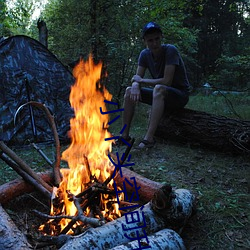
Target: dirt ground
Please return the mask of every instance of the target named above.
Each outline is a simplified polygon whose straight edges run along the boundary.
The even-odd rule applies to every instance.
[[[235,155],[211,151],[198,146],[193,147],[189,145],[176,144],[169,142],[158,140],[154,148],[144,151],[132,149],[131,154],[131,161],[135,163],[133,170],[139,174],[157,182],[170,184],[175,188],[185,188],[191,190],[196,196],[198,200],[197,212],[188,222],[181,235],[186,245],[187,249],[193,250],[210,249],[250,249],[249,226],[250,207],[249,198],[249,175],[250,165],[249,156]],[[4,206],[4,207],[20,230],[27,234],[30,239],[40,236],[37,229],[42,220],[33,215],[32,209],[36,209],[42,212],[48,211],[48,204],[36,193],[30,193],[18,198]],[[17,154],[22,155],[22,159],[27,159],[36,165],[38,170],[44,170],[45,163],[30,150],[17,150]],[[1,181],[6,182],[16,177],[10,168],[1,162]],[[124,148],[118,149],[122,152]],[[54,248],[43,248],[46,249],[56,249]]]

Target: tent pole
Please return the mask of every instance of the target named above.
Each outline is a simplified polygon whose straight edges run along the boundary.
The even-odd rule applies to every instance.
[[[35,122],[33,110],[32,106],[29,103],[29,109],[31,121],[32,130],[34,139],[34,142],[37,142],[37,132]],[[25,78],[25,85],[27,94],[28,102],[32,101],[31,100],[30,97],[29,86],[29,82],[27,78]]]

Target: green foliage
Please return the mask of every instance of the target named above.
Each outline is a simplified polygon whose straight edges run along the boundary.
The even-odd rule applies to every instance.
[[[108,73],[108,78],[103,81],[105,83],[115,99],[119,100],[124,89],[130,82],[131,77],[135,72],[138,56],[140,51],[143,47],[143,42],[141,38],[141,29],[146,22],[153,20],[162,25],[163,31],[166,36],[165,42],[170,43],[174,43],[182,52],[185,58],[189,58],[187,54],[194,54],[196,50],[196,34],[193,30],[183,27],[182,22],[184,15],[182,12],[185,6],[181,1],[174,1],[170,4],[165,1],[136,1],[114,1],[114,0],[90,2],[85,2],[80,5],[77,0],[65,1],[67,0],[58,1],[54,0],[47,5],[43,14],[49,29],[49,48],[66,64],[78,59],[81,54],[86,57],[91,51],[96,61],[102,60],[104,64],[104,68]],[[178,14],[173,12],[172,9],[178,10]]]
[[[238,55],[236,56],[229,57],[227,56],[223,56],[216,61],[217,65],[215,73],[210,75],[208,79],[208,81],[215,83],[217,87],[222,87],[227,86],[227,89],[234,90],[246,88],[250,85],[250,55]]]
[[[8,18],[12,20],[10,21],[9,21],[11,32],[12,30],[13,35],[20,34],[29,34],[29,29],[31,22],[31,17],[34,11],[34,5],[33,1],[27,0],[16,0],[15,3],[14,7],[8,9]]]
[[[195,88],[206,79],[219,86],[230,89],[237,88],[245,88],[249,83],[249,62],[248,55],[250,51],[249,42],[250,37],[249,4],[248,0],[221,0],[217,1],[211,0],[174,0],[170,1],[156,0],[135,1],[131,0],[108,0],[90,1],[64,0],[50,0],[40,17],[46,22],[49,32],[49,49],[66,65],[76,60],[81,56],[85,58],[92,52],[95,61],[103,61],[103,68],[108,74],[108,78],[102,78],[102,81],[113,95],[115,100],[119,101],[126,87],[130,84],[130,80],[135,71],[139,52],[144,46],[141,36],[141,30],[144,24],[150,21],[155,21],[162,26],[164,37],[164,42],[175,44],[181,52],[186,65],[190,81]],[[1,1],[0,24],[1,35],[25,34],[37,39],[38,33],[35,20],[30,19],[37,5],[42,5],[43,1],[27,0],[17,0],[15,6],[7,13],[5,1]]]
[[[5,0],[1,0],[0,3],[0,36],[9,36],[10,34],[10,27],[9,20],[10,20],[7,14],[7,9],[6,2]]]

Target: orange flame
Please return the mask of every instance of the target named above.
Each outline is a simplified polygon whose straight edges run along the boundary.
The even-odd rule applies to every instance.
[[[68,201],[66,190],[69,190],[72,194],[77,195],[86,189],[86,183],[90,183],[89,171],[86,162],[87,158],[91,175],[101,182],[105,181],[110,175],[113,167],[107,155],[111,150],[112,140],[105,141],[105,138],[111,137],[111,134],[107,131],[109,115],[102,115],[100,112],[100,106],[104,112],[107,111],[104,101],[105,99],[110,101],[112,96],[105,88],[100,85],[100,80],[102,67],[102,63],[95,65],[91,56],[86,62],[80,60],[79,64],[74,68],[73,73],[76,80],[75,84],[72,86],[70,96],[70,101],[75,113],[75,117],[70,120],[71,129],[69,134],[72,140],[71,145],[62,154],[62,159],[68,162],[70,171],[62,171],[63,175],[63,180],[61,183],[59,188],[64,195],[63,199],[65,204],[65,215],[75,215],[77,210],[73,202]],[[65,226],[61,225],[62,229],[66,226],[67,222],[65,220]],[[115,213],[119,214],[118,206]]]

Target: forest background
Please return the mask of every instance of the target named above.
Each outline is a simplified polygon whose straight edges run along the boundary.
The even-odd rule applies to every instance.
[[[40,18],[46,22],[49,31],[48,48],[67,66],[81,56],[85,58],[92,53],[96,61],[102,60],[104,70],[108,72],[108,77],[102,80],[117,101],[121,99],[124,89],[130,84],[130,80],[136,69],[139,51],[144,47],[141,35],[141,30],[144,24],[150,21],[155,21],[161,25],[164,35],[164,42],[176,45],[180,51],[186,64],[189,78],[194,90],[201,87],[207,82],[215,88],[236,91],[246,91],[250,85],[250,4],[248,0],[173,0],[169,1],[157,0],[146,0],[142,1],[134,0],[127,1],[123,0],[97,0],[93,1],[61,0],[18,0],[12,1],[0,0],[0,36],[18,35],[23,34],[38,39],[37,19]]]

